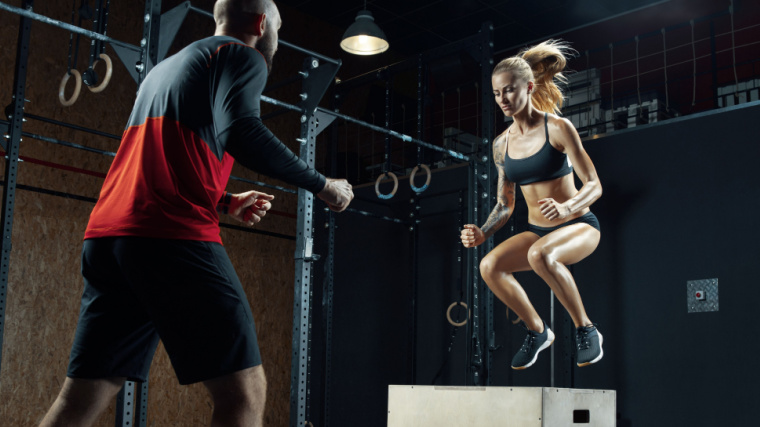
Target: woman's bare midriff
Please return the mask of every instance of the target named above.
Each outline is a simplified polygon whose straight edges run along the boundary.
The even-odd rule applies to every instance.
[[[574,179],[574,173],[569,174],[552,180],[523,185],[520,187],[528,208],[529,223],[541,227],[553,227],[574,219],[579,217],[589,212],[590,208],[585,208],[562,219],[547,220],[541,212],[539,201],[548,198],[552,198],[559,203],[563,203],[576,195],[578,191],[575,186]]]

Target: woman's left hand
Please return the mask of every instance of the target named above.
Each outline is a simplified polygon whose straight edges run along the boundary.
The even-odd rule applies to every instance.
[[[548,220],[562,219],[570,215],[570,211],[569,208],[562,204],[557,202],[552,198],[547,198],[539,200],[539,204],[541,212]]]

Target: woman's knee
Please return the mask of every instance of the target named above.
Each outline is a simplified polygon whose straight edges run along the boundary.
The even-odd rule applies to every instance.
[[[528,252],[528,261],[534,271],[544,270],[550,267],[556,263],[556,258],[553,254],[553,251],[548,247],[540,245],[533,245]]]
[[[491,253],[490,253],[481,259],[479,267],[481,276],[485,279],[492,278],[501,273],[507,273],[509,272],[500,271],[498,267],[498,258]]]

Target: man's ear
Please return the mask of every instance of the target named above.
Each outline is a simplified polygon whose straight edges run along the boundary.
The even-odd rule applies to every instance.
[[[261,37],[264,33],[266,29],[266,15],[267,14],[263,13],[261,14],[257,14],[256,18],[255,19],[255,27],[256,31],[255,35]]]

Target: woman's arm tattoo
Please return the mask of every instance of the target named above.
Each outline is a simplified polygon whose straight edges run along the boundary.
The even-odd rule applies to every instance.
[[[497,166],[499,170],[497,189],[498,193],[498,200],[496,205],[489,216],[486,222],[481,228],[486,238],[490,237],[498,230],[505,225],[512,213],[512,207],[514,206],[515,188],[515,184],[506,180],[503,166]]]

